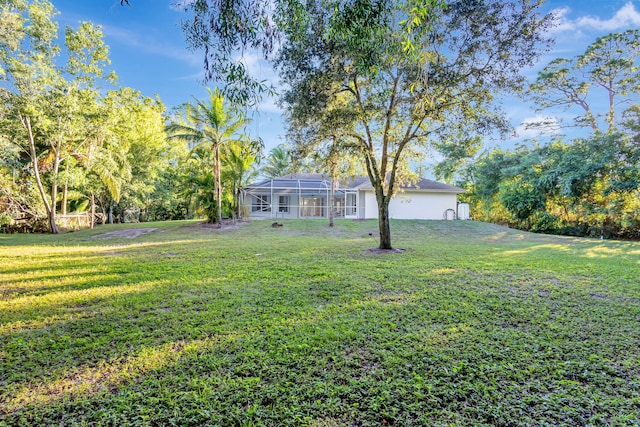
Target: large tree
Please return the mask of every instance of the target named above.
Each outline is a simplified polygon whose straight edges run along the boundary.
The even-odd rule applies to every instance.
[[[84,139],[81,150],[77,150],[75,157],[83,168],[84,180],[80,186],[81,196],[89,199],[92,213],[98,203],[109,222],[113,222],[114,212],[124,221],[124,212],[140,213],[149,203],[148,198],[154,190],[154,182],[158,175],[163,153],[166,149],[164,109],[163,105],[157,100],[145,97],[131,88],[121,88],[109,91],[94,108],[91,112],[92,119],[84,130]]]
[[[379,208],[380,248],[391,249],[388,206],[411,158],[425,152],[432,140],[445,138],[452,139],[468,133],[484,133],[505,124],[500,113],[494,106],[494,96],[501,91],[522,88],[524,81],[519,72],[533,63],[538,53],[546,47],[545,30],[551,23],[551,16],[540,17],[538,11],[541,1],[461,0],[446,2],[438,0],[411,0],[407,2],[360,0],[278,0],[214,1],[200,0],[186,5],[194,17],[184,25],[192,47],[204,49],[209,76],[225,79],[230,93],[243,101],[251,101],[256,88],[264,90],[265,85],[247,71],[241,56],[248,49],[258,49],[275,62],[288,88],[284,100],[291,118],[324,115],[337,95],[347,95],[348,101],[340,128],[344,135],[358,143],[360,158],[374,187]]]
[[[550,20],[537,15],[538,4],[525,1],[516,3],[489,0],[485,1],[455,1],[445,5],[433,5],[416,41],[420,45],[417,50],[407,49],[402,25],[409,14],[401,4],[369,1],[335,2],[310,1],[306,3],[307,18],[298,22],[278,56],[277,64],[289,88],[283,96],[288,115],[298,123],[320,119],[330,122],[350,146],[355,148],[373,186],[377,199],[381,249],[392,249],[389,219],[389,203],[400,185],[414,178],[410,172],[410,162],[419,159],[431,149],[435,141],[465,139],[465,135],[486,133],[506,127],[503,117],[494,104],[495,94],[505,90],[515,90],[524,84],[519,70],[531,64],[545,42],[543,31]]]
[[[292,141],[295,148],[293,158],[296,164],[304,164],[304,170],[324,173],[328,172],[331,179],[331,186],[329,196],[329,205],[328,218],[330,227],[334,226],[335,191],[339,182],[364,173],[358,154],[359,148],[357,141],[344,132],[342,125],[345,111],[345,96],[336,96],[334,100],[325,107],[325,114],[293,116],[289,117],[289,127],[287,138]]]
[[[82,23],[78,29],[65,28],[65,61],[61,67],[58,55],[62,50],[57,43],[57,24],[53,19],[56,13],[52,4],[43,0],[26,1],[22,0],[3,1],[1,13],[4,27],[5,23],[10,30],[3,29],[0,33],[0,73],[6,81],[0,90],[5,106],[3,117],[3,132],[11,142],[22,149],[30,161],[32,174],[48,219],[50,231],[57,234],[56,214],[61,166],[75,155],[85,139],[84,134],[89,117],[86,113],[99,99],[98,81],[111,81],[111,75],[104,75],[103,70],[108,61],[108,48],[104,45],[100,29],[89,23]]]

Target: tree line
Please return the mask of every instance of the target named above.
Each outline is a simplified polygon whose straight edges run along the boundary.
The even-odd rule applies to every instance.
[[[164,220],[205,216],[212,222],[220,221],[222,217],[242,215],[238,190],[257,175],[256,161],[262,156],[261,140],[247,137],[247,120],[239,109],[226,104],[218,91],[211,91],[208,99],[190,101],[173,112],[168,112],[160,100],[144,96],[134,89],[118,86],[116,73],[109,70],[109,48],[105,45],[100,27],[88,22],[65,28],[60,42],[55,7],[48,1],[11,0],[3,3],[0,12],[0,213],[0,228],[4,231],[59,231],[61,222],[66,228],[70,213],[85,213],[92,226],[97,222]]]
[[[554,59],[539,73],[537,79],[529,86],[528,95],[542,111],[567,112],[570,119],[564,122],[553,119],[544,119],[531,125],[554,133],[547,143],[535,141],[507,150],[501,148],[480,152],[480,141],[454,153],[435,168],[439,176],[456,182],[468,190],[466,197],[475,218],[538,232],[606,238],[640,238],[640,107],[637,103],[640,90],[640,76],[638,72],[640,49],[640,30],[630,30],[599,37],[578,57]],[[568,138],[561,133],[570,127],[586,129],[586,135],[578,138]]]

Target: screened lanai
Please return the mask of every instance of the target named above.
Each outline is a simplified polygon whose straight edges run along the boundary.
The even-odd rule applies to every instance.
[[[245,203],[252,217],[287,218],[317,218],[328,217],[329,211],[333,208],[334,217],[357,218],[358,212],[358,195],[355,189],[337,187],[334,191],[334,201],[333,206],[329,206],[331,187],[331,180],[327,175],[317,174],[292,174],[281,177],[262,181],[244,187]]]

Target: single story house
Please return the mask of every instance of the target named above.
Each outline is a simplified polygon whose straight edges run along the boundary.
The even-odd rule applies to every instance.
[[[250,215],[257,218],[328,218],[331,180],[327,174],[291,174],[282,177],[264,180],[244,187],[244,199]],[[457,195],[466,190],[428,179],[420,179],[415,184],[402,187],[400,192],[391,200],[389,207],[390,217],[396,219],[468,219],[468,205],[457,203]],[[378,217],[377,203],[373,187],[368,177],[358,177],[338,184],[334,191],[334,214],[336,218],[373,219]]]

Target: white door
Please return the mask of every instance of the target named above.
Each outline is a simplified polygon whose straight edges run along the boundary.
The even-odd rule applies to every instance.
[[[348,192],[344,195],[346,196],[345,209],[345,218],[357,218],[357,192]]]

